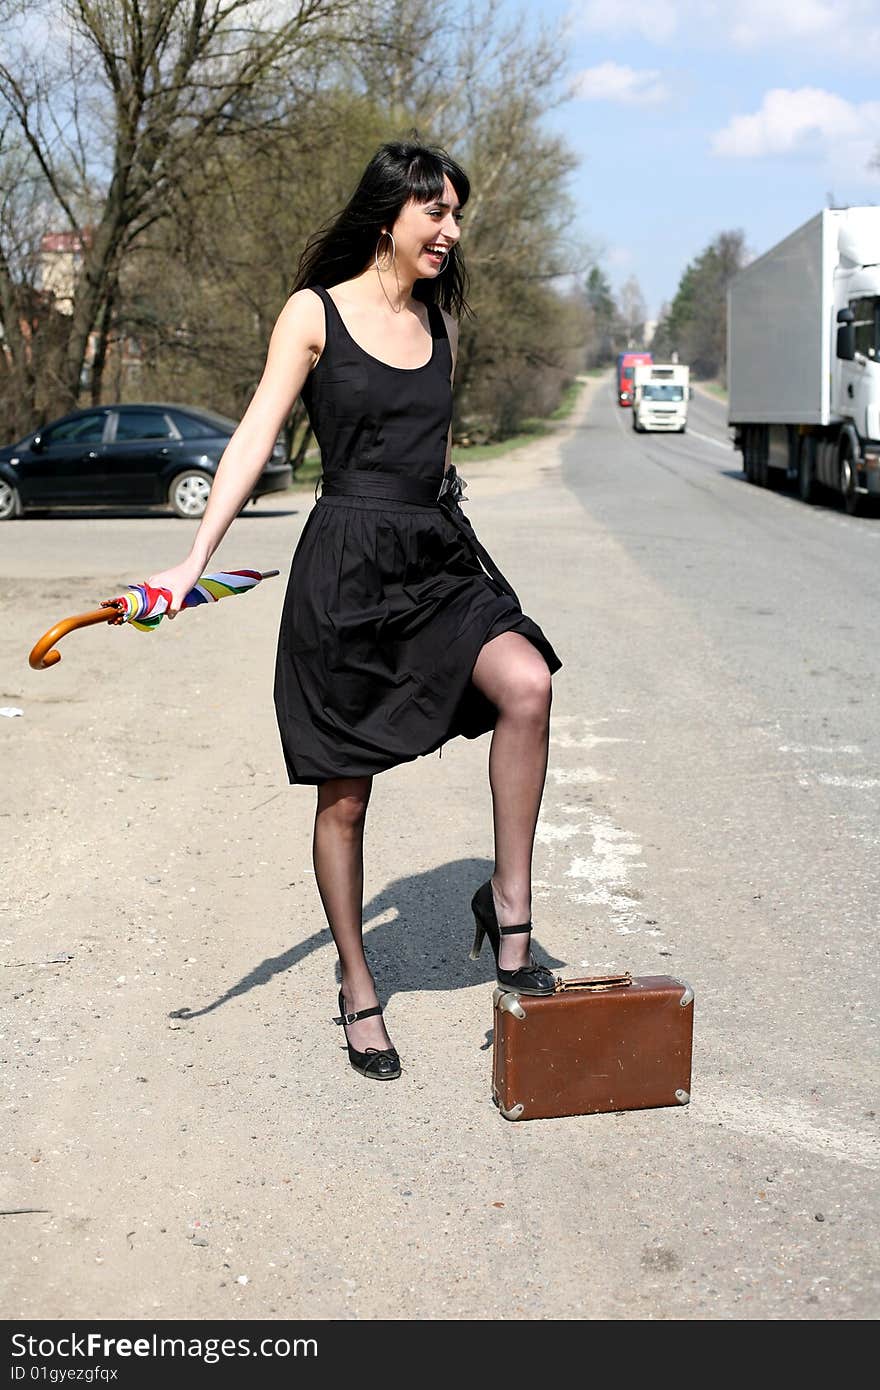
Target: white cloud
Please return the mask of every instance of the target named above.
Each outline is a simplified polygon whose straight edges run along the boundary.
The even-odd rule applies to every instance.
[[[740,0],[736,7],[722,7],[719,17],[727,16],[729,37],[740,47],[753,49],[801,43],[813,48],[854,54],[877,45],[880,40],[880,14],[875,0],[775,0],[771,11],[764,0]]]
[[[876,0],[775,0],[771,7],[766,0],[688,0],[629,0],[624,6],[611,0],[582,0],[572,7],[576,24],[590,32],[620,37],[623,24],[627,34],[659,44],[667,44],[673,39],[693,47],[734,45],[743,49],[782,49],[786,53],[791,45],[801,46],[826,55],[830,53],[875,63],[880,41],[880,10]]]
[[[669,94],[662,82],[660,71],[652,69],[639,70],[611,61],[607,61],[577,74],[573,82],[573,94],[583,100],[596,101],[607,101],[631,105],[655,105],[667,100]]]
[[[627,4],[612,3],[608,0],[587,0],[577,6],[579,22],[589,31],[606,33],[619,38],[623,28],[629,35],[637,35],[656,42],[666,42],[675,34],[682,11],[687,8],[686,0],[627,0]]]
[[[797,89],[776,88],[767,92],[759,109],[751,114],[734,116],[725,127],[712,136],[712,153],[725,158],[757,158],[797,154],[812,156],[820,162],[833,163],[841,174],[860,174],[869,178],[868,165],[876,147],[880,123],[880,100],[858,104],[820,88],[805,87]]]

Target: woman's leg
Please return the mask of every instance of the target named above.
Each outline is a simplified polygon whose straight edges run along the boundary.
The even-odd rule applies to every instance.
[[[362,935],[363,887],[363,840],[366,812],[372,788],[372,777],[330,779],[318,787],[317,804],[313,841],[313,861],[318,889],[339,956],[346,1011],[356,1012],[379,1003],[372,975],[364,955]],[[360,1051],[373,1047],[384,1049],[392,1045],[380,1015],[346,1025],[345,1031],[353,1047]]]
[[[552,694],[551,677],[547,663],[531,642],[520,634],[507,631],[484,644],[471,675],[475,685],[499,710],[489,752],[489,778],[493,801],[495,849],[495,871],[491,879],[497,919],[500,926],[519,925],[531,920],[531,875],[534,838],[546,774],[549,737],[549,718]],[[499,965],[507,971],[528,964],[530,936],[526,933],[501,938]]]

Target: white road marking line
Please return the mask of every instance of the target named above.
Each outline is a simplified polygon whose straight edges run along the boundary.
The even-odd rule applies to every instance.
[[[872,789],[880,787],[880,779],[874,778],[824,774],[820,774],[817,778],[818,782],[827,786],[861,789]]]
[[[771,1102],[751,1091],[701,1084],[698,1080],[690,1110],[695,1119],[725,1125],[743,1134],[793,1145],[817,1156],[831,1158],[871,1169],[880,1168],[880,1154],[875,1136],[868,1133],[860,1133],[841,1123],[833,1128],[826,1128],[816,1123],[796,1101]]]
[[[553,825],[547,822],[539,820],[535,834],[536,841],[545,844],[571,839],[581,833],[581,826],[572,824],[560,825]]]
[[[784,753],[802,754],[807,753],[826,753],[830,754],[839,753],[857,755],[861,754],[862,750],[860,746],[856,745],[842,744],[834,747],[828,746],[796,744],[790,745],[779,745],[778,751]]]
[[[622,737],[600,736],[588,734],[582,738],[578,738],[566,733],[554,734],[551,731],[550,740],[551,745],[562,748],[585,748],[590,749],[600,744],[609,743],[631,742],[632,740]]]
[[[688,426],[687,433],[691,436],[714,445],[728,451],[733,452],[733,444],[729,441],[721,441],[711,437],[702,434]]]
[[[625,891],[632,871],[648,867],[639,857],[644,852],[632,833],[614,824],[609,818],[590,812],[587,832],[593,840],[591,855],[573,858],[565,874],[566,878],[588,880],[591,886],[588,892],[572,892],[568,894],[570,901],[607,908],[613,919],[617,919],[618,932],[622,924],[629,931],[633,929],[625,919],[631,919],[641,911],[641,904]]]
[[[639,859],[643,851],[630,832],[619,827],[609,818],[581,805],[564,804],[553,809],[578,816],[577,820],[562,825],[539,818],[535,839],[545,846],[552,876],[556,847],[575,840],[592,842],[587,853],[573,856],[562,878],[583,880],[586,891],[566,890],[568,902],[606,908],[611,924],[621,934],[641,931],[641,923],[635,923],[642,910],[639,895],[626,887],[633,869],[647,867]],[[574,714],[555,716],[551,728],[551,742],[558,747],[575,749],[592,748],[599,744],[632,742],[631,738],[596,734],[594,728],[610,722],[609,716],[593,719]],[[591,766],[548,768],[548,783],[555,783],[560,789],[615,780]],[[575,845],[569,843],[567,852],[570,856]]]
[[[817,785],[856,790],[873,790],[880,787],[880,778],[865,775],[837,774],[818,771],[814,768],[809,767],[802,770],[797,780],[800,787],[807,790]],[[824,745],[812,745],[797,743],[778,745],[778,752],[796,755],[816,754],[834,757],[835,755],[864,756],[861,746],[856,744]]]
[[[567,769],[552,768],[548,770],[550,778],[558,785],[566,785],[594,783],[605,780],[612,780],[590,767]]]

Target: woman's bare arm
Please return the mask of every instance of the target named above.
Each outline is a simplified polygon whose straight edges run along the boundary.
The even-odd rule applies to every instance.
[[[307,289],[291,295],[281,311],[273,328],[261,380],[218,465],[207,506],[187,558],[181,564],[150,577],[148,584],[169,589],[173,595],[168,615],[174,616],[251,492],[316,359],[324,345],[324,309],[319,297]]]

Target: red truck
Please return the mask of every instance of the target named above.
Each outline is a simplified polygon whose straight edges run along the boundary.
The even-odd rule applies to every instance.
[[[653,362],[652,354],[647,352],[626,352],[618,355],[617,362],[617,395],[619,407],[631,407],[633,400],[633,385],[634,369],[636,365],[649,364]]]

